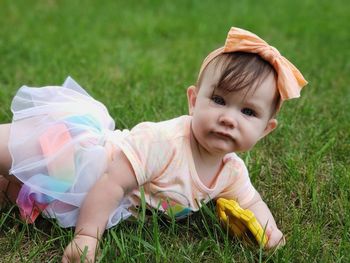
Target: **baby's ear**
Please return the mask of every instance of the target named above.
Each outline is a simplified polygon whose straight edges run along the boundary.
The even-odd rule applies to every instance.
[[[277,119],[272,118],[272,119],[269,120],[263,133],[261,137],[260,138],[260,139],[264,137],[270,133],[277,127],[278,123]]]
[[[197,95],[197,89],[196,87],[192,85],[193,86],[188,87],[187,91],[187,95],[189,111],[189,115],[193,115],[193,111],[195,106]]]

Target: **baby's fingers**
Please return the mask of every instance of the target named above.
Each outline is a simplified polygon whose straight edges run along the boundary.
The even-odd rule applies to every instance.
[[[62,259],[62,263],[69,263],[70,262],[68,258],[64,255],[63,255]]]
[[[62,263],[87,262],[94,262],[96,243],[97,240],[95,238],[78,236],[73,240],[72,240],[65,250],[62,259]]]
[[[278,229],[276,228],[271,231],[267,231],[268,238],[269,238],[268,242],[266,246],[267,249],[277,248],[281,247],[285,245],[285,239],[282,232]]]
[[[62,263],[67,263],[80,262],[80,254],[78,249],[72,246],[76,246],[71,243],[65,248],[64,254],[62,258]]]
[[[79,253],[71,254],[67,254],[65,253],[62,258],[62,263],[75,263],[75,262],[79,263],[83,262],[86,263],[90,263],[94,262],[94,257],[90,255],[87,255],[85,256]]]

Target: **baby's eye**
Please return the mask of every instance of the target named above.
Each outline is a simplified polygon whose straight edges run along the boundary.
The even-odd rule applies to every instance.
[[[255,111],[249,108],[243,108],[241,111],[242,113],[248,116],[256,116],[256,113],[254,112]]]
[[[224,99],[222,97],[215,95],[213,96],[212,96],[211,100],[215,103],[220,105],[224,105],[226,104]]]

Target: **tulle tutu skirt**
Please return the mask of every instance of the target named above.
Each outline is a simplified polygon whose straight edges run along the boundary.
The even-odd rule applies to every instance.
[[[93,98],[69,76],[62,86],[48,86],[40,88],[32,88],[24,86],[19,89],[13,100],[11,107],[13,114],[13,120],[10,133],[9,148],[13,160],[10,173],[23,182],[17,201],[22,216],[29,222],[33,222],[38,215],[42,212],[44,216],[57,219],[58,223],[64,227],[75,226],[81,205],[88,191],[105,171],[109,152],[105,146],[108,140],[118,135],[118,131],[114,131],[115,124],[104,105]],[[120,205],[109,217],[107,227],[111,227],[130,215],[128,210],[130,203],[125,197]]]

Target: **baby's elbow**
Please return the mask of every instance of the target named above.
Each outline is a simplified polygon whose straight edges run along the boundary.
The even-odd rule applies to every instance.
[[[101,187],[100,188],[103,194],[104,195],[108,196],[113,199],[117,199],[116,200],[120,199],[124,196],[126,191],[125,190],[121,184],[113,178],[113,177],[110,173],[106,172],[101,178],[99,182],[97,183],[99,183]]]
[[[110,183],[116,187],[121,187],[124,193],[124,194],[129,192],[137,187],[138,185],[134,171],[131,164],[121,149],[116,149],[111,160],[108,165],[106,172],[108,176]]]

